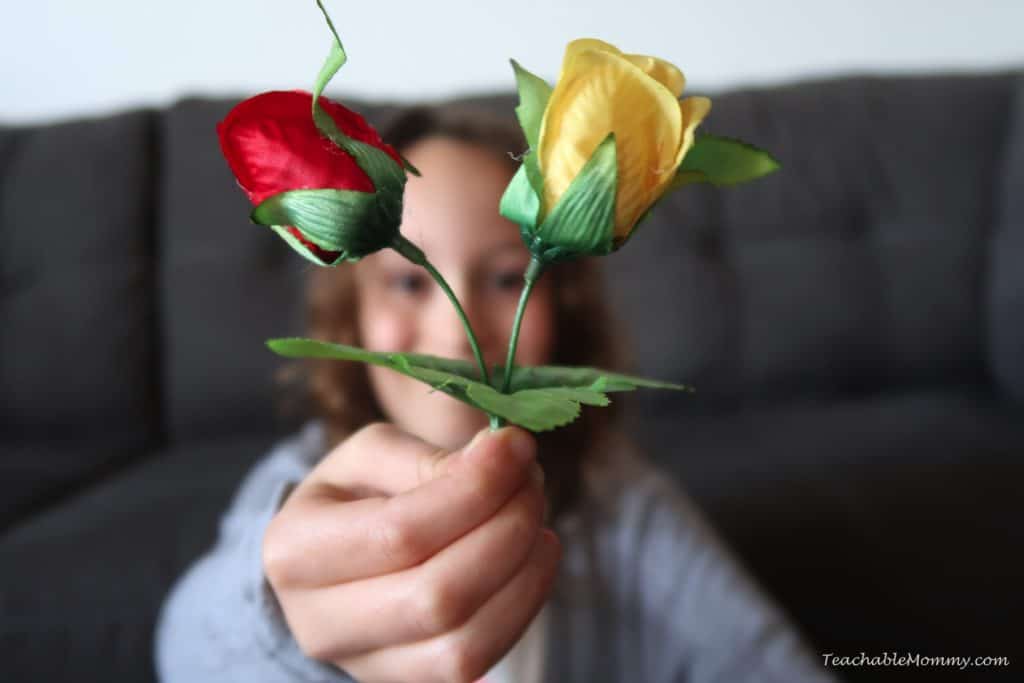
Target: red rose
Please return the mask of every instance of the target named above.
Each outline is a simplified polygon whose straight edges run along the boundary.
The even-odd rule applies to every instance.
[[[255,206],[272,196],[287,191],[305,189],[335,189],[374,193],[374,183],[350,155],[320,133],[311,117],[312,93],[300,91],[272,91],[255,96],[237,104],[217,126],[221,149],[238,182]],[[346,136],[384,151],[401,166],[401,158],[360,115],[323,96],[317,101]],[[288,231],[322,262],[331,263],[342,253],[321,249],[294,227],[287,227]]]

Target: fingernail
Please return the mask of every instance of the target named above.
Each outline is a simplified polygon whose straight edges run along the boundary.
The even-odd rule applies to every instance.
[[[523,462],[528,461],[533,459],[535,455],[535,444],[533,439],[523,431],[515,428],[506,427],[498,431],[506,441],[506,444],[515,456]]]
[[[464,456],[468,456],[473,450],[479,446],[480,442],[484,440],[489,433],[489,430],[485,428],[476,433],[472,439],[461,451],[460,455]]]

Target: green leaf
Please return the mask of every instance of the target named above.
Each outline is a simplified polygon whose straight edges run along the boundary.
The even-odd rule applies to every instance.
[[[612,248],[614,228],[617,175],[616,146],[614,133],[610,133],[598,146],[591,157],[571,183],[557,203],[547,215],[535,234],[546,244],[581,253],[600,254],[608,253]]]
[[[363,362],[385,367],[427,383],[435,389],[492,414],[498,415],[513,423],[535,431],[544,431],[572,422],[579,414],[581,405],[606,406],[609,402],[606,393],[633,390],[640,387],[693,391],[687,387],[593,368],[553,366],[514,368],[510,394],[502,394],[493,386],[486,385],[478,381],[479,371],[472,362],[417,354],[371,352],[360,348],[301,338],[268,339],[267,346],[280,355],[293,358],[317,358]],[[492,376],[496,384],[501,382],[500,366],[495,366]]]
[[[693,388],[685,385],[660,381],[596,368],[548,365],[550,366],[513,366],[510,387],[512,391],[555,387],[592,388],[602,392],[613,392],[630,391],[640,388],[660,389],[693,392]],[[479,379],[479,370],[474,362],[451,359],[421,354],[407,353],[403,355],[411,365],[444,371],[474,380]],[[502,382],[503,364],[492,367],[491,378],[494,388],[499,388]]]
[[[326,189],[284,191],[267,198],[252,211],[251,218],[256,223],[269,226],[295,226],[312,242],[323,249],[344,252],[357,257],[374,252],[390,243],[397,231],[398,224],[382,219],[376,194],[348,190]]]
[[[476,383],[468,388],[467,393],[476,405],[493,414],[499,415],[512,423],[529,428],[534,431],[546,431],[570,423],[580,415],[580,404],[606,406],[611,402],[604,394],[596,391],[563,387],[525,390],[509,394],[503,394],[491,387]]]
[[[508,394],[502,394],[492,387],[462,375],[440,369],[445,363],[444,359],[435,359],[441,363],[422,364],[425,357],[405,354],[371,352],[360,348],[305,339],[291,338],[268,340],[267,344],[270,349],[283,356],[359,361],[388,368],[426,383],[435,389],[487,412],[534,431],[544,431],[564,425],[578,417],[581,403],[591,405],[607,405],[609,399],[597,388],[554,387],[541,389],[529,389]]]
[[[382,150],[349,137],[340,130],[331,116],[320,106],[319,99],[326,85],[346,62],[347,57],[335,27],[321,0],[317,0],[317,4],[323,14],[333,37],[331,48],[314,84],[312,114],[314,122],[320,132],[353,157],[357,164],[371,179],[376,191],[395,196],[401,196],[406,178],[403,166]],[[413,173],[419,175],[415,168],[405,162]],[[399,210],[396,222],[400,222],[401,215]]]
[[[540,130],[545,110],[552,91],[551,86],[544,80],[525,69],[513,59],[510,61],[514,69],[520,102],[515,111],[529,146],[532,150],[536,151],[538,147]]]
[[[510,386],[512,391],[520,391],[525,389],[564,386],[576,388],[590,388],[603,392],[631,391],[640,388],[665,389],[692,392],[692,388],[687,386],[618,373],[596,368],[582,367],[554,366],[521,367],[517,366],[513,368]]]
[[[498,213],[521,226],[526,226],[531,229],[535,228],[540,205],[539,199],[528,178],[527,167],[525,163],[519,167],[502,196]]]
[[[781,166],[769,153],[745,142],[735,139],[706,135],[698,136],[684,159],[670,188],[672,189],[695,182],[708,182],[718,186],[729,186],[757,179],[778,170]]]

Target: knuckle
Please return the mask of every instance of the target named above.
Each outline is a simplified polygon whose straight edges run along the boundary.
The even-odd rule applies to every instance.
[[[372,452],[381,446],[387,439],[389,433],[393,431],[394,427],[384,422],[374,422],[363,427],[344,440],[331,454],[336,455],[339,459],[350,464],[355,460],[361,458],[367,451]]]
[[[293,577],[293,561],[288,531],[279,518],[274,518],[268,526],[263,537],[261,547],[261,559],[265,576],[276,589],[289,585]]]
[[[494,499],[496,494],[500,493],[500,486],[498,478],[491,475],[489,473],[477,471],[465,479],[465,494],[472,505],[489,505]],[[506,496],[510,493],[506,491]]]
[[[337,650],[334,643],[326,637],[327,629],[310,629],[298,624],[290,626],[297,645],[303,654],[308,658],[322,662],[330,662],[336,658]]]
[[[363,442],[374,443],[386,438],[395,430],[394,426],[386,422],[373,422],[363,427],[350,437],[350,441],[353,440],[359,445]]]
[[[448,459],[449,453],[443,449],[435,449],[434,451],[420,455],[417,460],[417,480],[421,484],[431,481],[445,474],[450,464]]]
[[[544,498],[542,493],[531,489],[522,493],[517,500],[510,514],[510,521],[513,536],[517,539],[524,540],[532,539],[538,531],[543,519]]]
[[[453,683],[470,683],[478,679],[486,673],[484,663],[481,658],[470,646],[466,639],[451,637],[443,640],[440,645],[439,662],[439,669],[444,675],[444,680]]]
[[[422,542],[408,525],[393,519],[385,519],[378,523],[374,528],[373,534],[376,538],[377,546],[385,557],[391,562],[403,566],[408,566],[416,564],[422,560],[425,553]]]
[[[522,515],[517,515],[512,523],[511,537],[514,543],[522,545],[523,544],[529,545],[537,535],[538,531],[538,525],[532,516]]]
[[[417,591],[411,612],[414,616],[416,625],[424,638],[436,636],[448,632],[462,624],[469,616],[467,609],[462,597],[456,589],[441,583],[425,587]]]

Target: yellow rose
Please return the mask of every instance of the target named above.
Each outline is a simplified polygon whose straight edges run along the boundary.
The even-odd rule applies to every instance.
[[[686,84],[682,72],[669,62],[649,56],[625,54],[610,44],[594,39],[578,39],[568,45],[559,79],[554,88],[513,61],[520,101],[516,111],[530,149],[502,198],[499,212],[519,225],[524,241],[538,263],[545,264],[585,254],[607,254],[622,246],[654,204],[669,191],[691,183],[706,182],[722,188],[750,181],[774,172],[780,165],[769,153],[739,139],[702,135],[695,138],[695,129],[711,110],[710,100],[701,96],[678,100]]]
[[[541,123],[538,148],[538,163],[543,182],[543,197],[540,220],[555,206],[608,133],[614,133],[618,174],[614,219],[614,235],[617,243],[627,238],[639,219],[668,188],[694,140],[694,130],[710,111],[711,101],[704,97],[691,97],[678,101],[686,83],[683,73],[669,62],[650,56],[625,54],[613,46],[600,40],[586,38],[573,41],[567,47],[559,79],[550,96]]]

